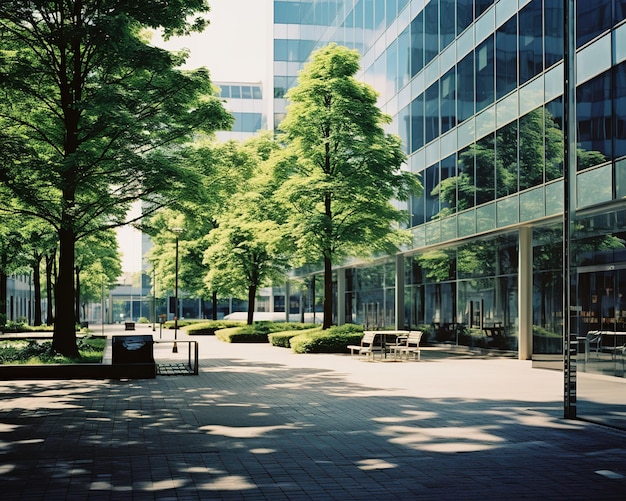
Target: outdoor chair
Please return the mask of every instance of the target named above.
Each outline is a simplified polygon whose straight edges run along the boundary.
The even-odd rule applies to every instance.
[[[398,344],[389,347],[390,351],[394,352],[394,356],[400,353],[400,357],[405,354],[407,361],[411,352],[416,360],[421,361],[420,341],[424,331],[410,331],[406,337],[400,338]]]
[[[382,346],[375,346],[374,344],[376,333],[372,331],[365,331],[361,341],[361,345],[348,345],[347,347],[351,352],[351,357],[355,352],[359,355],[365,355],[373,357],[375,352],[378,352],[382,357],[383,351]]]

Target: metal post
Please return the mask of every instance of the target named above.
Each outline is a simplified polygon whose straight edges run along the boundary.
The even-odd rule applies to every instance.
[[[176,239],[175,254],[175,306],[174,327],[174,331],[175,337],[172,353],[178,353],[177,344],[178,316],[179,311],[178,298],[178,266],[179,244],[179,238],[177,233]]]
[[[572,306],[571,281],[572,264],[571,243],[576,206],[575,194],[577,161],[576,152],[576,72],[575,64],[576,48],[576,0],[564,0],[564,168],[563,256],[563,343],[564,365],[564,417],[572,419],[576,417],[576,334],[572,332],[571,317]]]

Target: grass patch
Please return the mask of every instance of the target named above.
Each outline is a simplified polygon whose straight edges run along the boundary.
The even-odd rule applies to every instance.
[[[76,340],[80,355],[79,359],[68,358],[58,354],[52,349],[52,342],[48,340],[27,339],[19,340],[7,340],[0,342],[0,364],[9,365],[31,365],[54,364],[95,363],[101,363],[106,339],[102,337],[92,336],[87,336]]]

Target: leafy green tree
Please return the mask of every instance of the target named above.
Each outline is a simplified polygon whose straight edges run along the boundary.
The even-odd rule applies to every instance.
[[[233,196],[228,208],[218,219],[218,225],[207,237],[209,245],[204,255],[204,261],[209,268],[205,278],[208,288],[239,297],[246,289],[248,300],[247,324],[252,324],[257,292],[259,288],[270,284],[275,280],[284,279],[289,260],[290,243],[279,223],[271,218],[272,202],[261,189],[254,189],[247,191],[243,191]]]
[[[209,8],[206,0],[159,0],[103,2],[99,0],[36,0],[28,2],[13,1],[0,2],[0,77],[4,94],[0,104],[0,125],[6,138],[0,141],[3,151],[12,143],[26,153],[12,162],[0,162],[0,180],[18,196],[22,205],[20,210],[48,221],[57,230],[59,243],[54,349],[67,356],[76,356],[74,271],[75,243],[87,235],[124,224],[130,203],[138,199],[148,200],[152,211],[176,200],[182,189],[197,186],[197,175],[185,167],[184,160],[174,146],[190,140],[195,131],[211,132],[231,127],[232,118],[216,98],[206,68],[185,73],[177,68],[185,61],[185,53],[173,54],[150,45],[146,28],[163,28],[165,37],[201,31],[207,23],[203,15]]]
[[[332,44],[316,51],[299,76],[298,85],[290,90],[286,96],[290,102],[285,120],[281,124],[287,148],[281,162],[276,162],[286,180],[277,194],[280,201],[290,207],[287,220],[289,230],[304,260],[324,263],[324,328],[330,327],[332,318],[332,265],[347,256],[367,256],[381,252],[394,252],[408,236],[396,227],[408,221],[407,214],[392,204],[393,199],[403,201],[422,190],[416,175],[401,170],[405,157],[398,137],[385,132],[384,127],[391,119],[376,106],[377,94],[371,87],[354,79],[360,64],[359,53],[343,47]]]

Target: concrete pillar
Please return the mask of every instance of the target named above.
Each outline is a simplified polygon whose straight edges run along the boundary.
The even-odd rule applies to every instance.
[[[346,306],[345,302],[346,294],[346,277],[345,268],[337,269],[337,325],[344,325],[346,322]]]
[[[518,275],[518,313],[519,319],[518,323],[519,327],[518,354],[520,360],[530,360],[532,357],[532,338],[533,334],[532,329],[533,314],[532,307],[533,269],[532,227],[521,227],[519,233],[519,252]]]
[[[396,271],[395,302],[395,326],[396,330],[403,330],[405,326],[405,259],[404,255],[400,254],[396,256]]]

